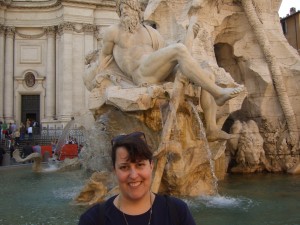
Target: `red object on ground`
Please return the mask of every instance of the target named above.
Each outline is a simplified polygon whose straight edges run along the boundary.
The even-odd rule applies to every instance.
[[[65,144],[62,148],[60,153],[59,156],[59,160],[64,160],[66,158],[72,158],[70,159],[77,157],[78,157],[78,145],[76,144]]]
[[[43,157],[46,151],[47,152],[48,152],[51,159],[52,155],[52,146],[50,145],[46,145],[48,146],[41,146],[41,153]]]

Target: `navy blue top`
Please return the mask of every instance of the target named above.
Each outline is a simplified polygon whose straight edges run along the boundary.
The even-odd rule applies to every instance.
[[[151,225],[178,225],[176,224],[185,225],[196,225],[196,224],[190,212],[186,203],[178,198],[170,197],[170,204],[175,204],[176,208],[177,215],[169,215],[171,214],[168,207],[167,202],[165,197],[157,194],[152,206],[152,210]],[[125,218],[124,220],[123,213],[112,203],[116,196],[114,196],[107,200],[105,204],[105,225],[126,225]],[[101,225],[100,210],[99,203],[89,209],[84,213],[80,217],[79,225]],[[148,211],[140,215],[136,215],[134,216],[125,214],[128,225],[140,225],[144,224],[147,225],[150,217],[150,208]],[[180,220],[179,224],[177,220]],[[170,221],[174,221],[173,223]]]

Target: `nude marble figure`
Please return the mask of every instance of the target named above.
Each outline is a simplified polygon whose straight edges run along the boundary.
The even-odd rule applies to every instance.
[[[157,84],[162,82],[177,68],[182,74],[192,82],[200,86],[212,95],[218,105],[222,105],[228,100],[235,97],[245,89],[242,85],[234,88],[223,88],[218,86],[209,78],[212,74],[208,71],[202,69],[190,53],[187,47],[183,43],[178,43],[166,46],[162,37],[157,30],[149,26],[143,24],[143,15],[138,0],[118,0],[116,4],[117,12],[120,18],[120,23],[110,26],[106,31],[103,38],[103,46],[100,55],[100,71],[105,70],[110,64],[114,60],[120,69],[124,74],[132,79],[134,83],[138,85],[151,84]]]

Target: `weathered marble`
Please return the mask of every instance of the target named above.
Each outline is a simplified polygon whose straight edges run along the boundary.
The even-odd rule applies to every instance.
[[[244,173],[264,171],[286,171],[294,167],[299,160],[299,105],[295,101],[299,96],[299,87],[295,84],[299,81],[300,69],[300,61],[299,56],[287,43],[282,33],[277,11],[280,5],[280,1],[192,1],[188,0],[174,1],[149,0],[151,1],[142,1],[145,6],[145,17],[148,24],[155,26],[169,45],[182,41],[190,48],[193,57],[203,69],[214,73],[214,81],[219,85],[233,87],[239,83],[245,84],[247,93],[239,98],[231,100],[223,106],[217,109],[214,118],[208,117],[214,113],[207,114],[205,105],[201,103],[197,108],[208,131],[210,122],[215,120],[217,129],[231,130],[231,138],[227,144],[227,150],[221,143],[214,145],[218,139],[210,139],[208,134],[208,140],[215,141],[210,143],[218,169],[219,177],[223,177],[231,161],[236,165],[230,168],[232,172]],[[161,168],[168,168],[159,172],[162,184],[159,178],[155,188],[159,187],[159,191],[176,194],[190,194],[209,193],[212,189],[211,183],[201,183],[203,178],[196,179],[199,183],[189,184],[189,180],[185,180],[189,185],[189,190],[181,178],[181,174],[188,174],[195,179],[186,169],[186,165],[193,166],[205,166],[201,170],[205,176],[209,176],[209,170],[208,161],[204,159],[205,152],[195,153],[206,149],[205,138],[197,143],[196,139],[201,136],[200,127],[195,127],[197,123],[192,120],[193,111],[187,102],[172,100],[172,96],[191,98],[183,93],[180,86],[164,92],[166,96],[160,95],[159,100],[153,105],[154,97],[148,94],[146,87],[137,87],[133,89],[138,95],[130,92],[130,81],[132,74],[126,79],[121,68],[114,64],[111,69],[103,74],[101,64],[96,57],[90,55],[87,64],[88,69],[84,79],[87,86],[92,92],[90,99],[90,108],[94,114],[95,118],[100,118],[105,110],[105,105],[110,104],[124,111],[128,110],[127,114],[141,121],[154,130],[162,133],[158,150],[155,154]],[[184,42],[187,32],[186,28],[192,21],[196,22],[199,26],[197,35],[193,41]],[[201,91],[197,91],[192,98],[194,103],[199,104],[199,99],[195,100]],[[169,162],[165,160],[164,150],[168,152]],[[113,97],[113,101],[108,101],[110,89]],[[104,62],[111,63],[112,58],[106,58]],[[269,129],[266,125],[266,120],[273,126]],[[196,158],[198,163],[190,163],[192,158]],[[198,192],[194,192],[192,187],[197,187]],[[170,117],[176,118],[175,125]],[[224,151],[230,154],[225,158]],[[174,77],[166,80],[174,81]],[[142,96],[147,93],[148,97]],[[202,92],[200,96],[205,96]]]

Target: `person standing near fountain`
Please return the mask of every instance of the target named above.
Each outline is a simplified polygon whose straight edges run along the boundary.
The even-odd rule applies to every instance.
[[[0,166],[2,166],[3,159],[4,157],[5,152],[6,153],[3,147],[1,145],[0,148]]]
[[[142,132],[135,132],[127,135],[119,135],[112,140],[112,153],[111,155],[114,173],[118,182],[120,194],[112,197],[104,203],[96,205],[86,211],[80,218],[79,225],[99,225],[103,224],[110,225],[120,224],[129,225],[138,225],[142,224],[153,225],[195,225],[195,222],[185,202],[177,198],[159,195],[151,192],[152,173],[154,165],[152,158],[152,153],[147,144],[145,136]]]
[[[32,153],[33,153],[33,149],[28,140],[26,143],[26,144],[22,149],[22,154],[23,158],[25,158]]]
[[[33,147],[32,146],[33,152],[35,152],[41,154],[41,147],[38,143],[37,141]]]

